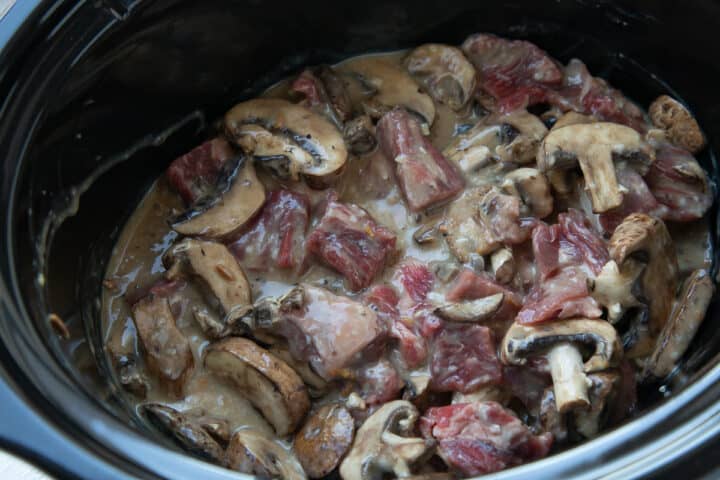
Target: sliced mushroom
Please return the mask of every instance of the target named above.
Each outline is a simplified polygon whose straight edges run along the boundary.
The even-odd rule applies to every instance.
[[[221,464],[224,457],[224,449],[201,425],[184,414],[170,407],[156,403],[148,403],[141,406],[141,410],[148,419],[164,433],[173,437],[178,444],[186,450],[201,457]]]
[[[590,115],[583,114],[573,111],[569,111],[559,117],[553,126],[551,130],[555,130],[569,125],[584,124],[594,123],[598,121],[598,119]]]
[[[589,390],[590,408],[586,410],[579,410],[574,412],[575,420],[574,422],[575,428],[580,434],[589,439],[597,436],[603,427],[608,405],[612,404],[614,394],[620,381],[620,376],[618,372],[614,371],[607,371],[594,374],[587,376],[590,383]]]
[[[426,44],[414,49],[405,60],[406,66],[409,72],[430,94],[436,101],[446,104],[455,111],[459,110],[465,106],[470,99],[475,89],[476,77],[475,69],[465,57],[460,49],[446,45],[436,44]]]
[[[499,385],[488,385],[470,393],[453,392],[451,404],[472,403],[478,402],[493,401],[505,405],[512,399],[512,393],[508,390]]]
[[[302,379],[309,388],[309,392],[312,397],[319,397],[324,393],[328,386],[328,382],[318,375],[312,368],[309,363],[295,359],[290,352],[286,345],[276,343],[268,348],[271,353],[289,365]]]
[[[225,238],[240,229],[261,207],[265,201],[265,188],[257,177],[252,163],[243,156],[239,156],[227,161],[218,181],[216,191],[213,195],[199,199],[190,209],[171,221],[171,227],[180,234],[191,236],[199,236],[209,238]]]
[[[590,403],[588,395],[588,380],[585,374],[600,371],[616,365],[622,354],[622,350],[617,333],[611,324],[603,320],[589,319],[558,320],[538,325],[522,325],[515,322],[505,335],[500,348],[502,362],[509,365],[523,365],[532,357],[545,357],[549,364],[558,411],[563,414],[574,409],[588,407]],[[588,348],[590,353],[585,361],[580,347]]]
[[[607,309],[608,321],[614,324],[621,320],[628,309],[642,305],[634,293],[639,283],[638,279],[646,265],[629,257],[625,262],[621,271],[616,262],[612,260],[605,264],[600,272],[591,283],[590,287],[591,295],[599,304]]]
[[[317,181],[338,175],[346,163],[347,151],[342,136],[336,127],[323,117],[306,108],[281,99],[259,98],[240,103],[225,114],[225,127],[229,137],[247,153],[259,159],[281,160],[282,167],[274,170],[283,178],[298,180],[301,175]]]
[[[501,186],[507,192],[521,198],[523,203],[529,210],[529,214],[538,218],[544,218],[552,213],[554,206],[553,198],[550,190],[550,186],[545,176],[541,172],[534,168],[519,168],[506,174]]]
[[[437,221],[424,224],[417,228],[413,234],[413,239],[417,244],[422,245],[435,243],[437,241],[438,231],[438,222]]]
[[[523,164],[531,162],[535,159],[538,148],[543,138],[547,133],[547,129],[539,118],[525,111],[518,111],[503,115],[491,115],[484,118],[469,130],[455,138],[443,151],[444,156],[457,164],[464,172],[468,173],[476,171],[495,161]]]
[[[296,457],[288,450],[275,441],[258,432],[248,429],[242,429],[233,434],[225,454],[225,465],[230,469],[262,478],[270,478],[286,480],[305,480],[307,477]]]
[[[512,250],[506,247],[504,247],[494,252],[490,257],[490,266],[495,279],[499,282],[505,284],[509,283],[513,280],[515,273],[515,264]]]
[[[105,348],[109,354],[113,367],[117,373],[118,379],[123,388],[139,398],[145,398],[149,387],[147,379],[140,369],[138,364],[140,360],[135,345],[136,345],[137,335],[134,326],[131,322],[115,321],[111,325],[109,334],[105,344]]]
[[[228,338],[211,345],[206,351],[204,363],[208,370],[231,381],[238,389],[263,415],[274,428],[278,436],[285,436],[295,431],[310,407],[310,402],[305,385],[295,371],[284,362],[251,341],[243,338]]]
[[[176,396],[181,396],[185,382],[193,371],[194,361],[188,340],[177,327],[167,298],[151,294],[137,302],[133,307],[133,317],[138,335],[141,342],[149,370],[159,377],[162,383],[166,385],[172,394]]]
[[[686,281],[682,291],[670,317],[659,336],[653,352],[646,364],[643,376],[646,377],[664,378],[672,372],[686,351],[705,317],[706,312],[714,293],[714,286],[711,277],[707,271],[701,269],[693,272]]]
[[[626,268],[626,261],[631,259],[646,264],[640,279],[640,295],[648,307],[648,325],[634,325],[638,337],[636,343],[626,354],[631,358],[643,357],[650,354],[654,345],[654,340],[663,328],[669,316],[677,287],[678,267],[677,258],[670,234],[662,220],[642,213],[635,213],[626,217],[616,229],[608,244],[610,256],[617,264],[621,272],[631,271],[635,268],[632,263]]]
[[[375,92],[373,97],[363,102],[363,106],[368,114],[376,120],[396,106],[402,107],[419,115],[427,125],[432,125],[435,117],[435,108],[432,98],[426,94],[421,92],[417,83],[405,70],[390,61],[374,58],[354,60],[351,67],[352,72],[361,78],[363,83],[369,85]]]
[[[411,477],[413,466],[432,455],[434,448],[434,441],[410,436],[414,434],[414,426],[419,414],[416,408],[407,400],[395,400],[385,404],[372,414],[358,430],[351,450],[340,466],[340,474],[343,480],[381,480],[386,472],[392,474],[399,478]]]
[[[354,433],[354,419],[346,408],[338,404],[329,404],[322,407],[312,414],[301,429],[296,433],[294,441],[294,450],[297,457],[305,471],[310,478],[320,478],[326,476],[336,468],[352,445]]]
[[[374,133],[375,129],[369,116],[367,115],[360,115],[348,121],[344,124],[343,134],[345,141],[353,154],[360,155],[370,152],[377,146],[377,141]]]
[[[666,131],[667,136],[672,143],[692,153],[697,153],[705,147],[706,143],[706,139],[696,120],[688,110],[678,101],[666,95],[661,95],[649,106],[649,115],[652,122],[655,126]]]
[[[601,213],[617,207],[622,203],[623,193],[617,181],[614,162],[622,160],[632,164],[644,174],[654,159],[654,151],[642,138],[638,132],[628,126],[605,122],[585,124],[576,124],[554,129],[547,135],[541,145],[537,155],[538,168],[545,173],[569,170],[579,165],[584,177],[586,186],[590,193],[594,212]]]
[[[211,336],[218,337],[225,328],[225,324],[229,318],[243,313],[252,303],[252,294],[250,286],[245,274],[235,258],[225,245],[216,242],[185,238],[167,251],[163,257],[163,262],[167,270],[166,277],[171,280],[185,275],[199,279],[212,302],[217,303],[218,309],[226,319],[218,325],[210,325]]]
[[[434,312],[445,320],[457,322],[482,322],[492,317],[502,304],[504,297],[503,293],[500,293],[478,299],[469,301],[447,303],[436,308]]]
[[[228,323],[226,335],[241,335],[249,333],[255,337],[263,336],[263,341],[273,335],[277,335],[283,319],[284,314],[302,308],[305,304],[305,294],[303,286],[296,286],[281,296],[275,297],[269,296],[258,299],[251,308],[245,311],[243,315],[234,317]],[[265,342],[271,344],[276,343],[277,339]]]

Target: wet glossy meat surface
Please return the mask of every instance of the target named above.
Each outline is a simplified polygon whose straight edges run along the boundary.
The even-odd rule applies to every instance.
[[[532,43],[476,33],[458,47],[430,43],[415,50],[351,58],[337,65],[310,66],[266,91],[263,98],[237,104],[200,145],[173,160],[126,224],[113,252],[103,289],[103,321],[108,359],[136,410],[192,454],[244,473],[283,479],[320,478],[366,479],[368,470],[386,478],[436,473],[465,477],[487,474],[543,458],[635,416],[638,384],[657,380],[650,375],[671,370],[687,349],[713,292],[706,214],[713,202],[712,184],[698,162],[659,121],[575,59],[564,65]],[[581,129],[586,145],[573,141]],[[608,209],[603,196],[617,198]],[[177,218],[193,221],[190,229]]]

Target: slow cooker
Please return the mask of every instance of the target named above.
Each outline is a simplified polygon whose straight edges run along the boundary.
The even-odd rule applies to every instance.
[[[719,172],[712,152],[720,139],[720,41],[720,3],[711,0],[675,1],[510,0],[498,2],[454,1],[277,2],[214,0],[92,0],[18,0],[0,24],[0,447],[30,460],[60,478],[239,478],[237,474],[186,456],[138,417],[111,376],[99,332],[100,284],[110,252],[122,226],[145,191],[172,159],[199,143],[204,128],[235,102],[250,97],[305,65],[334,62],[358,53],[404,48],[431,40],[457,44],[470,33],[483,31],[536,42],[563,62],[575,56],[642,105],[667,91],[689,105],[706,131],[711,147],[698,158],[715,180]],[[645,397],[653,402],[636,418],[581,446],[487,478],[660,478],[716,476],[719,462],[713,455],[720,446],[720,310],[716,301],[680,368],[668,383],[651,387]],[[70,330],[60,335],[52,327],[52,315],[61,316]],[[710,211],[712,232],[717,232],[717,211]]]

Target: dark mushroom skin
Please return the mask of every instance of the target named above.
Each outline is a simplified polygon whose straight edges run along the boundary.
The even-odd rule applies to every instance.
[[[446,104],[455,111],[464,107],[470,99],[474,91],[476,82],[476,71],[459,48],[438,44],[427,44],[418,47],[409,54],[405,61],[408,70],[426,89],[435,100]]]
[[[668,137],[672,143],[694,154],[702,150],[706,144],[706,139],[696,120],[688,110],[678,101],[666,95],[661,95],[650,105],[648,113],[654,125],[665,130]]]
[[[338,404],[329,404],[322,407],[309,416],[305,424],[296,434],[294,440],[294,447],[295,453],[309,478],[322,478],[334,470],[350,449],[354,436],[354,419],[346,408]]]
[[[234,433],[225,452],[224,464],[229,468],[244,473],[254,475],[260,478],[275,478],[283,480],[305,480],[307,477],[300,464],[293,454],[275,441],[260,433],[248,428],[240,430]]]
[[[714,285],[709,273],[705,270],[696,270],[687,279],[669,319],[659,336],[653,352],[645,366],[643,377],[664,378],[673,371],[689,346],[705,317],[706,312],[715,290]]]
[[[172,437],[182,448],[199,457],[219,464],[223,462],[225,452],[223,448],[210,433],[197,422],[184,414],[170,407],[155,403],[146,403],[141,406],[141,411],[148,419],[152,423],[164,433]]]

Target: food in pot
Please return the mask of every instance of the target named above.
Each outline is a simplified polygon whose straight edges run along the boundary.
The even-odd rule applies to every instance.
[[[674,373],[698,330],[714,292],[705,215],[713,201],[709,179],[693,155],[705,147],[705,137],[687,107],[663,94],[645,111],[574,58],[565,66],[531,43],[476,33],[459,46],[428,44],[409,51],[351,58],[339,64],[313,66],[271,88],[263,96],[233,105],[207,140],[171,162],[126,225],[109,266],[106,283],[119,287],[104,292],[106,350],[129,400],[158,429],[191,454],[241,472],[275,478],[449,478],[482,475],[529,462],[599,434],[636,414],[637,384],[662,380]]]

